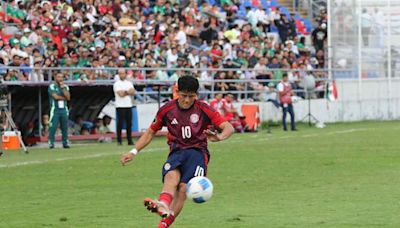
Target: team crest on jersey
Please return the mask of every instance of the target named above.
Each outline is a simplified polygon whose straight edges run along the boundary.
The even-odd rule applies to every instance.
[[[167,162],[164,166],[164,168],[167,172],[171,167],[172,166],[168,163]]]
[[[190,117],[190,121],[195,124],[196,123],[199,121],[199,115],[195,114],[192,114]]]

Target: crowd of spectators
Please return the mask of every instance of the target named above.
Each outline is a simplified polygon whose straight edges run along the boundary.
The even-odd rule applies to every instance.
[[[302,23],[298,15],[285,12],[273,1],[242,1],[238,0],[198,1],[157,0],[153,1],[135,0],[131,1],[91,0],[16,1],[9,2],[8,8],[15,10],[7,18],[17,24],[15,29],[3,29],[3,34],[0,40],[0,64],[8,66],[19,66],[21,69],[1,70],[4,80],[37,81],[48,80],[50,72],[30,67],[71,67],[66,73],[69,80],[92,80],[111,79],[116,75],[116,70],[104,70],[109,67],[198,68],[192,74],[204,81],[203,89],[207,90],[211,89],[210,79],[237,79],[252,78],[281,80],[282,70],[293,70],[291,81],[295,84],[307,70],[324,67],[324,49],[319,46],[320,42],[314,42],[315,46],[307,45],[305,36],[309,33]],[[179,76],[188,72],[181,71],[147,70],[128,70],[128,77],[138,80],[151,79],[175,81]],[[216,90],[244,90],[245,85],[238,83],[218,83],[214,85]],[[213,72],[201,70],[205,68],[231,68],[254,69],[241,71]],[[326,15],[321,15],[318,28],[326,29]],[[261,85],[265,86],[266,82],[253,85],[246,89],[257,89]],[[78,67],[83,67],[88,69],[73,70]],[[10,36],[5,30],[13,31]],[[317,40],[320,35],[316,33]]]
[[[257,0],[253,1],[233,0],[191,0],[187,1],[171,0],[134,0],[130,1],[114,0],[67,0],[35,1],[16,0],[7,3],[6,12],[0,11],[0,18],[14,24],[3,24],[0,40],[0,66],[19,67],[8,69],[0,67],[0,74],[5,81],[27,81],[38,82],[47,80],[56,72],[40,69],[47,67],[65,67],[70,70],[63,70],[68,80],[76,80],[80,81],[112,79],[117,76],[117,67],[133,68],[127,71],[127,78],[142,81],[149,79],[175,81],[182,75],[189,73],[184,70],[171,70],[171,68],[193,68],[190,73],[201,80],[201,90],[232,91],[235,99],[248,98],[256,100],[268,100],[268,91],[273,91],[276,84],[265,81],[270,79],[278,81],[282,78],[283,72],[287,72],[294,89],[302,89],[302,78],[307,77],[319,78],[325,76],[324,72],[314,71],[325,67],[326,11],[321,11],[314,31],[306,27],[298,14],[290,14],[284,7],[280,7],[275,0]],[[252,83],[228,82],[211,83],[213,79],[256,79]],[[263,93],[244,96],[244,92],[253,90],[267,91]],[[89,129],[83,127],[78,134],[87,134],[94,129],[95,124]],[[155,88],[145,86],[137,89],[152,92]],[[136,70],[136,68],[153,68],[144,70]],[[229,71],[214,71],[221,68]],[[169,86],[162,90],[171,90]]]

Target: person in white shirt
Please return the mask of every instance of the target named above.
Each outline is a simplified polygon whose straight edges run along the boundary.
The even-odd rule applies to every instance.
[[[252,27],[256,27],[257,23],[258,23],[258,19],[256,14],[254,10],[249,6],[247,7],[246,8],[246,17],[248,21],[252,26]]]
[[[199,51],[195,48],[193,48],[188,56],[189,61],[192,67],[196,67],[197,64],[200,63],[200,58],[198,52]]]
[[[122,128],[124,121],[126,124],[126,131],[127,135],[128,145],[133,145],[131,130],[132,130],[132,117],[133,97],[136,92],[132,83],[126,80],[126,73],[125,69],[119,69],[118,74],[119,80],[116,81],[113,86],[113,90],[115,95],[115,103],[117,114],[117,139],[118,145],[122,145]]]
[[[167,67],[170,68],[174,67],[176,65],[178,57],[178,51],[176,47],[173,47],[167,51]]]
[[[361,22],[362,38],[364,46],[369,46],[369,41],[370,33],[372,26],[373,19],[366,8],[362,9]]]
[[[233,47],[229,40],[229,39],[226,38],[223,47],[224,60],[230,59],[234,59],[233,52]]]
[[[186,44],[187,42],[187,37],[185,32],[185,28],[183,24],[181,24],[180,24],[178,29],[177,27],[177,32],[175,38],[176,41],[178,41],[178,44],[182,46]]]
[[[295,43],[291,40],[287,40],[285,43],[288,50],[291,51],[297,56],[299,55],[299,51],[297,46],[293,44]]]
[[[256,11],[255,9],[255,15],[258,21],[259,22],[260,22],[265,25],[271,24],[270,23],[269,18],[264,9],[263,5],[261,3]]]
[[[385,21],[385,17],[383,13],[377,8],[375,8],[374,11],[374,13],[372,17],[374,23],[372,29],[373,29],[373,33],[376,34],[376,42],[378,47],[383,47],[384,45],[384,33]]]

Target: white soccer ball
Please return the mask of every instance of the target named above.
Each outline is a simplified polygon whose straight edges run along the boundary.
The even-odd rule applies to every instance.
[[[211,181],[206,177],[200,176],[192,178],[187,184],[186,187],[186,194],[187,198],[192,200],[196,203],[203,203],[207,201],[212,197],[213,191],[213,185]]]

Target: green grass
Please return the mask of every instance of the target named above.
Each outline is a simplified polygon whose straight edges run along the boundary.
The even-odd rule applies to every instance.
[[[283,132],[275,127],[270,135],[264,131],[254,134],[237,134],[227,141],[211,144],[212,156],[208,175],[214,184],[214,195],[211,201],[204,204],[187,203],[173,227],[219,227],[376,227],[400,227],[400,139],[400,124],[396,122],[363,122],[348,124],[335,124],[321,130],[302,125],[299,132]],[[160,219],[144,210],[142,203],[144,197],[156,197],[161,189],[161,166],[167,155],[166,138],[158,138],[127,167],[121,167],[118,160],[121,153],[130,147],[118,147],[114,144],[87,144],[75,145],[69,150],[58,149],[51,151],[44,149],[31,149],[28,155],[15,151],[8,151],[0,160],[0,227],[156,227]]]

